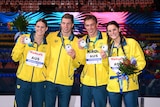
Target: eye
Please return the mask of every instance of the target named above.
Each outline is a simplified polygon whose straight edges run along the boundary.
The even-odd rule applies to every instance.
[[[108,30],[108,33],[112,32],[110,31],[112,30]]]
[[[35,26],[38,28],[39,28],[39,26]]]
[[[113,31],[116,31],[116,29],[113,29]]]

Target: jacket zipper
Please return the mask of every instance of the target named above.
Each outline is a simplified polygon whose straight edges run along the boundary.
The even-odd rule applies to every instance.
[[[96,87],[97,85],[97,75],[96,64],[95,65],[95,77]]]
[[[35,67],[33,67],[32,71],[31,82],[32,82],[34,74],[34,71]],[[38,46],[37,44],[36,51],[38,51]]]
[[[32,82],[34,74],[34,71],[35,67],[33,67],[32,71],[31,82]]]
[[[60,49],[58,58],[57,63],[55,76],[54,82],[55,84],[56,80],[58,69],[59,61],[62,49],[62,44]]]

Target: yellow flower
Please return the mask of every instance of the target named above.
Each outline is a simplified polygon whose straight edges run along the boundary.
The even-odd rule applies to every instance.
[[[8,22],[7,25],[8,29],[11,30],[12,30],[14,25],[13,22]]]

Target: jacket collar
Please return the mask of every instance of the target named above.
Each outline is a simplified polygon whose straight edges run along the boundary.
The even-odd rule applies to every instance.
[[[122,39],[122,44],[120,45],[125,46],[127,45],[126,38],[124,36]],[[112,39],[111,44],[114,44],[114,41]]]
[[[34,37],[35,33],[31,33],[30,36],[31,42],[34,42]],[[43,44],[47,44],[46,36],[44,36],[43,39]]]
[[[96,38],[97,38],[97,40],[104,38],[102,37],[102,33],[98,30],[98,34]],[[90,38],[88,34],[86,40],[89,40],[90,43]]]
[[[72,32],[70,36],[69,35],[69,40],[72,41],[73,41],[74,37],[74,34]],[[60,31],[59,31],[57,35],[59,37],[63,36],[62,35]]]

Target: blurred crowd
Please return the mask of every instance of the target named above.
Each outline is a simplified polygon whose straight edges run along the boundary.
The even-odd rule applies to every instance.
[[[76,11],[83,12],[104,12],[117,12],[122,11],[139,12],[143,12],[147,11],[148,12],[152,11],[157,10],[157,6],[155,2],[154,4],[154,0],[148,0],[148,2],[142,1],[144,2],[140,1],[138,2],[134,0],[96,0],[6,0],[0,3],[1,4],[0,11],[3,12],[15,12],[20,10],[28,12],[43,11],[42,6],[45,6],[45,9],[49,9],[48,10],[49,11],[71,11],[78,12]],[[47,7],[49,8],[46,8]]]

